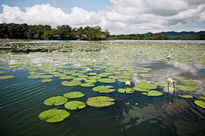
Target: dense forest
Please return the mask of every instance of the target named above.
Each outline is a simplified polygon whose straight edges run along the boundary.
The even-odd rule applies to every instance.
[[[76,28],[71,28],[71,27],[67,25],[57,26],[57,28],[51,28],[51,26],[49,25],[36,25],[18,24],[11,23],[9,24],[0,24],[0,38],[22,39],[44,39],[48,40],[52,39],[57,40],[103,40],[108,38],[109,37],[109,33],[106,29],[106,31],[102,31],[102,30],[99,26],[91,27],[87,26],[83,28],[84,27]]]
[[[205,31],[197,32],[168,32],[156,33],[138,34],[116,35],[110,35],[108,30],[102,30],[100,26],[91,27],[89,26],[76,28],[72,28],[68,25],[57,26],[56,28],[53,28],[49,25],[36,25],[18,24],[12,23],[8,24],[4,23],[0,25],[0,38],[17,39],[30,39],[51,40],[115,40],[119,39],[128,40],[205,40]]]

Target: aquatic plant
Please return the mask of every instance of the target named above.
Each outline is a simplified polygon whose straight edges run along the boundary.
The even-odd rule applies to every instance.
[[[114,103],[115,99],[114,98],[103,96],[95,96],[97,97],[92,97],[87,99],[86,104],[93,107],[105,107],[110,106],[116,104]]]
[[[70,113],[65,110],[59,109],[51,109],[44,111],[39,114],[38,116],[40,120],[43,120],[49,123],[59,122],[64,120],[65,119],[70,116]]]
[[[180,85],[176,85],[176,87],[178,90],[187,91],[194,91],[198,88],[191,86],[186,86]]]
[[[181,94],[177,95],[183,98],[188,98],[193,99],[193,96],[189,95],[179,95]]]
[[[81,84],[81,82],[77,80],[73,80],[71,81],[64,81],[60,83],[64,86],[77,86]]]
[[[6,71],[0,71],[0,73],[4,73]]]
[[[83,92],[76,91],[74,92],[69,92],[64,94],[64,97],[71,98],[79,98],[84,96],[86,94],[81,93]]]
[[[91,83],[82,83],[81,86],[84,87],[92,87],[96,85],[92,83]]]
[[[47,105],[53,105],[57,106],[58,105],[62,105],[68,101],[68,99],[62,96],[54,96],[56,97],[51,97],[46,99],[45,101],[44,99],[44,104]]]
[[[143,82],[138,83],[137,82],[133,88],[134,89],[137,91],[144,91],[154,89],[156,89],[158,86],[154,84],[145,82],[146,81],[141,81]]]
[[[82,109],[86,107],[85,103],[81,101],[70,101],[66,103],[65,103],[64,107],[67,109],[72,110]]]
[[[205,100],[205,96],[199,96],[199,98]]]
[[[194,103],[200,107],[203,108],[205,108],[205,101],[199,100],[195,100]]]
[[[135,90],[132,88],[120,88],[119,87],[118,92],[123,93],[134,93]]]
[[[105,93],[109,93],[115,91],[115,89],[110,89],[114,86],[97,86],[92,89],[92,90],[96,92]]]
[[[163,93],[159,91],[151,90],[152,91],[148,91],[146,95],[149,96],[159,96],[163,95]]]
[[[12,75],[7,75],[5,76],[0,76],[0,79],[7,79],[14,78],[14,76]]]
[[[117,81],[114,79],[106,78],[102,78],[97,80],[100,82],[107,83],[113,83]]]

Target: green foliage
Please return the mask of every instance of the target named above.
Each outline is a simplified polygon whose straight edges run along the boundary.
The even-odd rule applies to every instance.
[[[199,100],[195,100],[194,103],[200,107],[203,108],[205,108],[205,101]]]
[[[163,95],[163,93],[159,91],[150,90],[152,91],[148,91],[146,95],[149,96],[159,96]]]
[[[115,89],[110,89],[114,86],[96,86],[98,87],[94,87],[93,90],[93,91],[103,93],[109,93],[115,91]]]
[[[62,105],[68,101],[68,99],[62,96],[54,96],[56,97],[51,97],[45,100],[44,103],[46,105],[53,105],[57,106],[58,105]]]
[[[64,86],[76,86],[81,84],[81,82],[77,80],[73,80],[71,81],[64,81],[60,83]]]
[[[70,101],[66,103],[65,103],[64,107],[67,109],[72,110],[82,109],[86,107],[85,103],[81,101]]]
[[[120,88],[119,87],[118,92],[123,93],[134,93],[135,90],[132,88],[124,88],[126,89],[122,88]]]
[[[113,98],[112,98],[104,96],[98,96],[96,97],[92,97],[87,99],[86,104],[93,107],[105,107],[110,106],[116,103],[114,103],[115,99]]]
[[[8,75],[6,76],[0,76],[0,79],[7,79],[14,78],[14,76],[12,75]]]
[[[193,96],[189,95],[177,95],[183,98],[189,98],[193,99]]]
[[[139,82],[141,83],[136,83],[134,88],[132,89],[135,89],[137,91],[144,91],[154,89],[158,88],[157,87],[157,85],[151,83],[143,82]]]
[[[85,95],[81,92],[75,91],[77,92],[69,92],[64,94],[64,97],[71,98],[79,98],[84,96]]]
[[[176,85],[176,88],[183,91],[194,91],[198,88],[191,86],[186,86],[180,85]]]
[[[70,113],[65,110],[59,109],[51,109],[44,111],[39,114],[38,116],[40,120],[44,120],[49,123],[59,122],[64,120],[66,118],[70,116]]]
[[[46,82],[50,82],[54,80],[52,79],[44,79],[40,81],[44,83]]]

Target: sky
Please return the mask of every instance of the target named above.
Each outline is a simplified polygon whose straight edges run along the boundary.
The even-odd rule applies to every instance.
[[[205,0],[0,0],[0,23],[20,23],[18,24],[26,23],[31,25],[40,24],[47,24],[53,27],[60,25],[68,25],[72,27],[99,26],[103,29],[108,29],[111,34],[131,34],[135,33],[137,34],[142,33],[153,32],[151,33],[170,31],[205,31]]]

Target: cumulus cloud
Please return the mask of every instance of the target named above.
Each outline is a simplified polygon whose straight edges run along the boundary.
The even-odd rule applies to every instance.
[[[185,24],[194,19],[199,22],[205,23],[205,0],[141,0],[109,0],[113,4],[105,8],[104,10],[96,12],[91,12],[79,7],[74,7],[71,9],[71,13],[66,13],[61,9],[57,7],[52,6],[48,4],[35,5],[31,7],[27,7],[24,11],[17,7],[11,7],[7,5],[2,5],[3,11],[0,15],[0,23],[4,22],[7,23],[17,23],[40,24],[49,24],[53,26],[67,24],[73,27],[76,27],[90,25],[90,26],[99,25],[104,29],[109,29],[113,33],[134,33],[155,32],[165,30],[173,29],[180,24]]]

